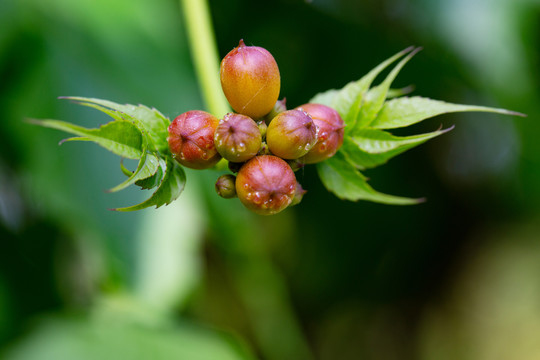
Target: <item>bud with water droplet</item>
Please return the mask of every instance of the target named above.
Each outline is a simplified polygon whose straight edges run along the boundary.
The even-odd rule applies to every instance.
[[[243,162],[249,160],[258,153],[261,146],[262,138],[260,130],[256,122],[247,116],[233,113],[229,113],[219,122],[214,135],[214,140],[217,151],[226,159],[232,162]]]
[[[175,118],[168,128],[168,141],[170,150],[173,156],[181,165],[195,169],[205,169],[214,166],[221,158],[214,145],[214,133],[220,120],[207,112],[197,110],[193,110],[182,114]]]
[[[238,173],[236,181],[236,189],[238,197],[245,207],[258,214],[263,215],[270,215],[275,214],[283,210],[290,205],[294,197],[296,190],[296,179],[294,173],[285,161],[275,156],[269,155],[257,156],[250,160],[242,167]]]
[[[257,46],[246,46],[241,39],[239,45],[231,51],[223,58],[220,68],[220,75],[222,88],[225,95],[232,108],[237,112],[255,119],[259,119],[271,111],[278,98],[280,90],[280,76],[278,67],[276,62],[272,55],[265,49]]]
[[[227,199],[236,197],[236,189],[235,187],[236,177],[230,174],[226,174],[219,177],[216,182],[215,187],[217,194],[222,197]]]
[[[309,103],[296,108],[307,112],[311,117],[319,129],[317,141],[316,145],[301,159],[307,164],[317,163],[325,160],[333,156],[343,144],[344,130],[345,125],[337,111],[327,106],[320,104]]]
[[[297,109],[282,112],[275,117],[270,123],[267,130],[266,141],[271,152],[275,155],[285,159],[296,159],[305,155],[315,145],[317,137],[317,127],[311,118],[306,112]]]

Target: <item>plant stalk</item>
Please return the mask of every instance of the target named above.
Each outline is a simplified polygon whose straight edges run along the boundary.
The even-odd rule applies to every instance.
[[[227,101],[222,91],[219,76],[219,58],[215,39],[208,8],[207,0],[179,0],[183,11],[185,25],[187,32],[190,50],[198,80],[206,107],[209,112],[218,117],[222,117],[226,113],[231,111]]]

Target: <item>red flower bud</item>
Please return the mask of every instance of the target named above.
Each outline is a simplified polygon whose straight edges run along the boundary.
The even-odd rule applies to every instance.
[[[173,156],[180,164],[193,169],[205,169],[211,167],[217,163],[221,158],[214,145],[214,132],[220,120],[209,113],[202,111],[194,110],[182,114],[175,118],[168,128],[169,135],[168,140],[170,150]]]
[[[214,140],[217,151],[226,159],[233,162],[243,162],[248,160],[256,155],[260,149],[262,140],[261,133],[257,123],[247,116],[239,114],[229,113],[219,122],[214,135]]]
[[[275,214],[283,210],[290,205],[295,194],[296,190],[296,181],[294,173],[285,161],[275,156],[267,155],[258,156],[250,160],[242,167],[238,173],[236,181],[236,188],[237,194],[241,202],[249,209],[261,215],[270,215]]]
[[[339,149],[343,143],[344,131],[345,124],[336,110],[321,104],[308,103],[296,108],[306,112],[312,117],[313,121],[319,128],[317,144],[301,159],[307,164],[317,163],[332,157]]]
[[[236,192],[235,185],[236,177],[230,174],[226,174],[219,177],[216,182],[215,187],[217,194],[222,197],[227,199],[236,197]]]
[[[278,67],[276,62],[272,55],[264,48],[253,46],[246,46],[241,39],[239,45],[225,56],[221,62],[220,73],[222,88],[227,99],[230,104],[235,111],[241,114],[246,115],[254,119],[258,119],[270,112],[279,96],[280,86],[280,76]]]
[[[311,118],[306,112],[298,110],[290,110],[278,114],[270,123],[267,130],[266,141],[272,153],[284,159],[296,159],[305,155],[315,145],[317,137],[317,127]]]

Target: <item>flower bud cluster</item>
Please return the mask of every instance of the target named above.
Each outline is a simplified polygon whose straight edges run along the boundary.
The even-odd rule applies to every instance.
[[[179,163],[189,168],[203,169],[212,167],[222,158],[229,162],[229,168],[236,176],[229,174],[220,176],[216,183],[216,193],[225,198],[238,197],[244,206],[258,214],[265,215],[275,214],[301,201],[305,191],[297,181],[294,172],[305,165],[326,160],[335,154],[343,142],[344,122],[335,110],[324,105],[309,103],[288,111],[284,100],[278,101],[281,80],[277,63],[271,54],[261,47],[247,46],[241,40],[238,46],[226,55],[221,63],[220,74],[222,88],[228,101],[236,113],[228,113],[221,120],[204,111],[189,111],[177,117],[168,128],[169,132],[168,142],[172,154]]]

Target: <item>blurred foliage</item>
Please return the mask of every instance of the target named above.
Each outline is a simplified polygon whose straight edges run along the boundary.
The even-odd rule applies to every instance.
[[[105,117],[55,98],[67,95],[107,98],[120,103],[141,103],[158,108],[170,117],[202,106],[188,51],[178,1],[9,0],[0,2],[0,257],[0,336],[5,354],[13,358],[65,354],[81,357],[146,355],[149,351],[164,358],[197,358],[186,352],[195,351],[201,358],[328,359],[530,359],[539,358],[538,254],[540,198],[540,146],[538,52],[539,1],[533,0],[463,0],[450,2],[422,0],[349,1],[345,0],[210,1],[220,55],[226,54],[241,39],[266,48],[275,55],[282,75],[282,91],[291,107],[304,103],[316,93],[341,86],[360,77],[382,60],[411,44],[425,47],[396,79],[395,87],[414,85],[420,94],[452,102],[506,108],[529,114],[527,119],[513,119],[488,114],[448,115],[415,126],[419,133],[456,124],[455,130],[423,147],[409,151],[368,175],[379,190],[428,197],[425,204],[404,208],[367,203],[346,203],[326,192],[309,165],[298,176],[309,194],[300,205],[269,219],[248,214],[238,203],[216,197],[212,186],[220,172],[189,172],[185,193],[171,206],[129,214],[106,210],[119,204],[132,204],[144,198],[140,192],[103,193],[123,179],[116,157],[91,144],[57,144],[63,134],[24,123],[23,118],[56,118],[91,127],[105,122]],[[113,306],[103,299],[127,297],[129,305]]]

